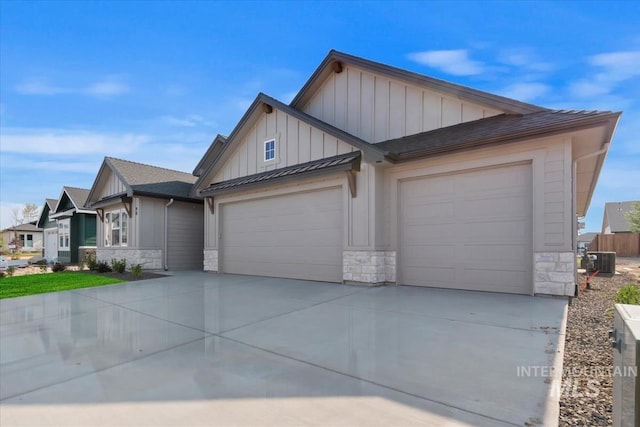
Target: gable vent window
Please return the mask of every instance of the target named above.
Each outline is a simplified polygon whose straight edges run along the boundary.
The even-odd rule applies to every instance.
[[[271,139],[264,142],[264,162],[274,160],[276,156],[275,139]]]

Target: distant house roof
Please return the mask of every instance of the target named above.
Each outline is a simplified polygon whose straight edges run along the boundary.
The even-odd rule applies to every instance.
[[[88,189],[66,186],[64,186],[54,209],[50,213],[50,219],[57,219],[72,217],[75,213],[95,214],[95,211],[84,207],[89,193]],[[73,207],[69,208],[66,200],[70,201]]]
[[[640,201],[625,201],[621,202],[609,202],[605,203],[603,222],[603,233],[608,225],[611,233],[630,232],[630,224],[625,215],[626,213],[632,211],[634,203],[640,203]]]
[[[25,223],[23,224],[22,224],[10,227],[3,230],[2,231],[21,231],[30,232],[28,231],[37,232],[42,232],[43,230],[35,225],[34,223]]]
[[[592,241],[598,233],[594,232],[589,232],[582,234],[578,235],[576,239],[578,243],[579,242],[584,242],[588,243]]]
[[[580,111],[547,110],[525,114],[503,114],[420,133],[386,141],[374,144],[386,152],[388,157],[397,161],[408,160],[418,157],[469,148],[501,143],[534,136],[539,137],[567,131],[580,127],[596,126],[614,118],[616,119],[621,114],[607,111]]]
[[[47,198],[43,207],[40,212],[39,218],[36,223],[37,227],[42,227],[46,222],[49,216],[50,212],[54,212],[58,202],[58,200],[56,199]]]
[[[189,192],[197,177],[188,173],[150,165],[106,156],[87,199],[87,204],[94,205],[98,202],[96,193],[103,170],[108,167],[121,181],[126,189],[126,194],[114,195],[119,197],[125,195],[130,197],[134,195],[164,198],[172,198],[185,201],[201,201],[189,196]]]

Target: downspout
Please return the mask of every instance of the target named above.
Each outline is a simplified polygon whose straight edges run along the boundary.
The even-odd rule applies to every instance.
[[[572,188],[573,192],[572,203],[572,214],[574,225],[572,228],[572,232],[573,236],[572,240],[573,250],[575,250],[577,245],[577,175],[577,168],[578,162],[586,159],[604,154],[607,152],[611,142],[606,142],[600,150],[590,153],[584,155],[577,158],[573,161],[573,179]],[[575,271],[576,281],[574,295],[578,296],[577,269],[577,267]]]
[[[164,243],[163,258],[164,270],[167,271],[168,269],[168,253],[167,255],[168,247],[168,209],[174,202],[174,198],[171,198],[165,206],[164,211],[165,209],[164,216]]]

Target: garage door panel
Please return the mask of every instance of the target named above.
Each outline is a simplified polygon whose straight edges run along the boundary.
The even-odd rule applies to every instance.
[[[504,167],[401,182],[399,277],[400,283],[411,285],[483,290],[500,292],[531,293],[532,235],[532,178],[531,165],[516,165]]]
[[[340,282],[342,278],[342,225],[343,217],[341,188],[330,189],[304,193],[299,193],[263,199],[252,200],[223,205],[222,224],[222,241],[221,262],[222,272]]]

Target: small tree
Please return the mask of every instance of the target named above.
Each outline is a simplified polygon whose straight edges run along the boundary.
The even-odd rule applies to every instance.
[[[630,224],[630,230],[635,233],[640,233],[640,202],[634,202],[632,206],[632,210],[631,210],[625,214],[626,218]]]
[[[39,212],[39,208],[36,204],[32,203],[26,203],[22,210],[22,217],[24,222],[30,222],[34,221],[38,219]]]

